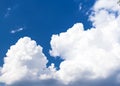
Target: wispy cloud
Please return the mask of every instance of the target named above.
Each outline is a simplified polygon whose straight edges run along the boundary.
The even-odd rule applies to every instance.
[[[12,9],[13,8],[8,7],[6,12],[4,16],[5,18],[9,16]]]
[[[16,5],[6,8],[5,15],[4,13],[4,18],[7,18],[8,17],[19,7],[17,3]]]
[[[13,34],[24,30],[24,28],[20,27],[22,28],[15,29],[10,31],[10,33],[12,33]]]
[[[82,4],[80,2],[79,7],[79,12],[82,8]]]

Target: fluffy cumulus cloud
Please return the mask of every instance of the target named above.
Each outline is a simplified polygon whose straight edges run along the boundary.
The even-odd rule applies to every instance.
[[[48,62],[45,56],[42,52],[42,48],[39,44],[38,46],[35,41],[30,39],[29,37],[23,37],[25,38],[20,38],[16,44],[10,47],[10,48],[7,53],[5,58],[4,59],[4,64],[2,70],[1,68],[1,72],[0,81],[7,84],[11,84],[19,81],[35,81],[39,79],[44,79],[44,77],[47,78],[48,69],[46,67],[47,62]]]
[[[113,32],[107,32],[103,31],[100,29],[93,29],[86,31],[83,30],[83,26],[81,23],[77,23],[79,24],[76,24],[66,32],[58,35],[53,35],[51,41],[52,49],[50,52],[51,55],[55,57],[58,56],[62,57],[65,61],[62,62],[60,66],[60,70],[58,72],[57,70],[57,75],[61,81],[62,80],[65,84],[75,81],[85,79],[91,80],[100,79],[104,79],[108,77],[113,73],[119,70],[120,62],[120,48],[119,37],[115,35],[117,34]],[[110,27],[106,27],[106,29],[112,27],[108,26]],[[118,34],[120,32],[119,30]]]
[[[89,20],[93,23],[93,27],[88,30],[84,31],[84,26],[82,23],[78,23],[74,24],[72,28],[70,28],[65,32],[61,32],[63,33],[53,35],[50,42],[51,46],[50,55],[54,57],[58,56],[64,60],[60,65],[60,69],[55,71],[54,64],[47,68],[46,65],[48,61],[42,51],[42,47],[28,37],[26,37],[19,39],[17,43],[15,45],[11,46],[7,53],[5,58],[4,59],[4,64],[2,68],[0,68],[0,82],[5,84],[9,86],[49,86],[102,86],[119,86],[120,84],[120,23],[120,7],[117,3],[118,0],[97,0],[94,6],[93,6],[91,15],[89,16]]]
[[[76,24],[71,28],[66,31],[68,32],[64,32],[57,35],[53,35],[52,37],[51,44],[52,50],[50,50],[50,54],[55,57],[58,56],[64,59],[65,61],[62,62],[60,66],[60,70],[58,72],[57,70],[57,75],[61,81],[68,84],[69,83],[79,80],[87,79],[87,80],[106,79],[109,77],[111,77],[115,72],[120,70],[120,24],[120,7],[117,3],[117,0],[98,0],[94,6],[92,10],[93,10],[92,14],[90,15],[90,19],[93,23],[93,28],[89,29],[91,30],[84,31],[83,25],[82,23],[78,23]]]

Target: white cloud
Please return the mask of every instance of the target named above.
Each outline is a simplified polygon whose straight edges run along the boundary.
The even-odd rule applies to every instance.
[[[7,84],[11,84],[18,81],[31,80],[37,80],[43,76],[43,75],[45,76],[46,75],[48,70],[46,68],[46,63],[48,62],[45,56],[42,52],[42,47],[36,44],[36,42],[32,40],[28,37],[23,37],[25,38],[20,38],[16,44],[10,47],[10,48],[7,53],[5,58],[4,59],[4,63],[3,67],[1,71],[2,75],[0,77],[0,81],[5,83]]]
[[[1,73],[2,67],[0,67],[0,75],[1,77]]]
[[[115,15],[120,15],[120,7],[118,3],[116,2],[119,0],[108,0],[110,1],[106,0],[98,0],[94,6],[93,8],[94,12],[91,14],[94,14],[90,16],[90,20],[92,21],[94,26],[98,28],[98,27],[102,28],[108,24],[112,21],[118,21],[119,20],[119,16],[118,17],[118,18],[115,17],[117,16]],[[120,22],[116,22],[118,23]]]
[[[67,84],[79,80],[87,79],[87,80],[106,79],[112,75],[116,71],[120,70],[119,65],[120,67],[120,13],[120,8],[118,4],[117,5],[117,0],[109,0],[111,1],[103,0],[98,0],[98,1],[93,8],[93,13],[90,17],[90,20],[93,21],[93,27],[96,27],[89,30],[85,31],[84,30],[82,23],[78,23],[76,24],[71,28],[67,30],[67,32],[60,33],[59,35],[54,35],[52,36],[51,45],[52,49],[50,52],[51,56],[55,56],[54,57],[58,56],[66,60],[60,64],[60,69],[57,73],[58,78],[63,82]],[[117,12],[117,17],[116,15]]]
[[[120,8],[118,4],[117,5],[117,0],[97,0],[97,1],[93,8],[92,9],[93,11],[91,15],[90,14],[90,19],[93,23],[93,27],[88,30],[84,31],[84,28],[82,23],[77,23],[71,28],[70,28],[65,32],[58,34],[52,36],[50,44],[52,49],[50,51],[50,55],[55,57],[58,56],[65,60],[60,64],[60,70],[55,70],[54,65],[53,63],[49,68],[45,68],[48,61],[42,51],[42,47],[28,37],[25,37],[18,40],[18,42],[9,49],[4,60],[4,64],[1,70],[0,81],[8,85],[9,86],[59,86],[108,86],[112,85],[114,86],[118,86],[120,85],[119,80],[120,82],[120,67],[119,69],[120,63],[120,12]],[[13,32],[14,33],[17,31]]]
[[[102,31],[102,29],[93,29],[86,31],[83,30],[83,26],[81,23],[77,23],[79,24],[76,24],[71,28],[65,32],[58,35],[53,35],[51,41],[52,51],[50,51],[51,55],[55,57],[58,56],[59,56],[66,60],[62,62],[60,66],[60,70],[58,72],[57,70],[57,75],[64,83],[68,84],[68,83],[82,79],[90,79],[88,80],[94,79],[92,80],[96,79],[103,78],[103,79],[108,77],[117,70],[119,69],[120,63],[120,48],[119,37],[116,36],[116,32],[114,31],[118,30],[120,32],[117,27],[106,26],[105,29],[112,28],[116,28],[112,31],[114,32],[109,32],[109,30],[105,32],[106,31]]]
[[[25,29],[23,28],[20,28],[12,30],[9,32],[13,34],[21,31]]]

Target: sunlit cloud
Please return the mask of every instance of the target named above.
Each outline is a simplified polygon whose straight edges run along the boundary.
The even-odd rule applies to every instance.
[[[57,70],[56,69],[53,62],[50,67],[46,67],[47,62],[49,62],[49,61],[42,51],[42,46],[38,45],[35,40],[33,40],[29,37],[24,37],[19,39],[16,44],[12,45],[6,54],[6,56],[4,59],[4,64],[2,68],[0,68],[0,83],[4,83],[8,86],[62,86],[108,86],[112,85],[115,86],[119,86],[120,84],[120,7],[117,3],[117,0],[98,0],[95,4],[92,9],[92,13],[89,16],[89,20],[92,22],[93,26],[87,30],[85,32],[84,27],[85,26],[81,23],[77,23],[75,24],[65,32],[61,32],[58,34],[53,34],[51,38],[50,43],[51,48],[49,51],[50,55],[54,58],[59,57],[65,60],[60,64],[60,68],[61,69]],[[23,28],[18,28],[20,29],[11,30],[12,35],[13,34],[19,32],[23,30]],[[118,15],[116,17],[116,13],[117,11]]]

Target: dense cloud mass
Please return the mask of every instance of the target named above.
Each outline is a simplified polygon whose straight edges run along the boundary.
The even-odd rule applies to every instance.
[[[4,59],[5,64],[4,64],[2,69],[1,72],[2,73],[0,79],[1,81],[7,83],[5,84],[10,84],[14,83],[18,81],[30,80],[32,81],[40,79],[45,77],[47,73],[48,69],[46,67],[47,62],[48,62],[45,56],[42,52],[42,47],[36,44],[36,42],[32,40],[28,37],[23,37],[25,38],[20,38],[16,44],[10,47],[10,48],[7,53],[5,58]]]
[[[47,69],[46,65],[48,61],[45,56],[42,52],[42,47],[28,37],[25,37],[18,40],[18,42],[9,49],[4,60],[4,64],[2,68],[0,68],[0,82],[5,84],[9,86],[63,86],[119,86],[120,84],[120,7],[117,3],[118,0],[98,0],[93,7],[91,15],[89,16],[89,20],[93,23],[93,27],[85,31],[84,30],[84,26],[82,23],[78,23],[74,24],[72,28],[70,28],[65,32],[61,32],[63,33],[53,35],[50,42],[51,46],[50,55],[54,57],[58,56],[65,60],[60,64],[60,70],[56,70],[54,67],[54,63],[48,68]]]

